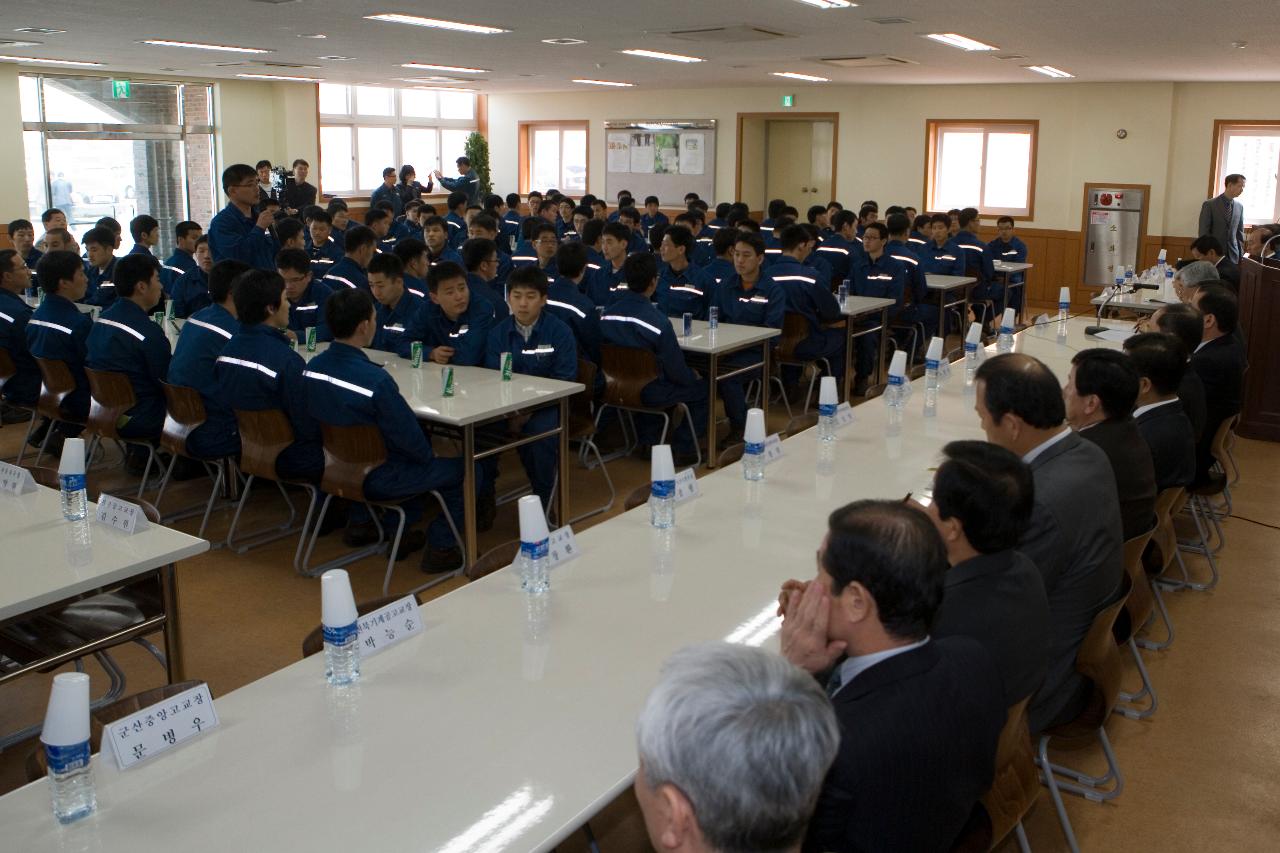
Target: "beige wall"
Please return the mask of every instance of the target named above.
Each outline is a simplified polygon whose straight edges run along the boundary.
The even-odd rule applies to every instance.
[[[0,123],[0,161],[6,164],[6,168],[0,170],[0,223],[6,223],[16,218],[26,218],[28,214],[27,187],[24,168],[23,143],[18,80],[18,67],[12,64],[0,63],[0,116],[11,117]]]
[[[505,193],[515,188],[517,173],[517,120],[585,119],[591,121],[590,191],[604,192],[605,152],[601,123],[608,119],[717,118],[717,200],[730,200],[734,192],[737,112],[781,112],[780,95],[796,93],[794,111],[839,112],[840,118],[836,197],[855,204],[865,198],[922,206],[926,119],[933,118],[992,118],[1039,119],[1040,125],[1035,215],[1030,227],[1080,230],[1084,183],[1109,181],[1153,185],[1148,229],[1151,234],[1193,235],[1200,202],[1205,198],[1214,118],[1263,118],[1251,105],[1266,103],[1272,93],[1269,84],[1047,84],[996,86],[853,86],[495,95],[489,98],[491,160],[495,187]],[[1125,141],[1114,136],[1119,127],[1129,131]]]

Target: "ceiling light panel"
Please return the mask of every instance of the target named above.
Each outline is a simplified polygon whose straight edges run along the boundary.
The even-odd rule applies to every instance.
[[[627,49],[619,52],[624,54],[644,58],[677,62],[684,63],[698,63],[706,61],[701,58],[677,54],[641,49]]]
[[[956,33],[935,33],[924,36],[929,39],[946,45],[969,51],[990,51],[999,50],[999,48]]]
[[[794,72],[772,72],[773,76],[812,82],[830,82],[830,78]]]
[[[1029,70],[1054,78],[1062,79],[1067,78],[1073,78],[1074,75],[1052,66],[1041,65],[1035,66],[1023,66]]]
[[[850,8],[858,6],[858,3],[847,0],[798,0],[798,2],[821,9],[827,9]]]
[[[400,13],[380,13],[364,16],[369,20],[403,24],[477,34],[497,34],[511,32],[510,30],[480,25],[417,16]]]
[[[423,70],[431,70],[461,73],[489,73],[490,69],[475,68],[446,65],[411,62],[409,63],[404,63],[400,66],[404,68]]]
[[[147,39],[140,43],[156,46],[174,47],[216,51],[234,52],[252,54],[263,54],[270,53],[270,50],[217,44],[180,41],[162,39]]]
[[[44,64],[65,65],[83,67],[96,67],[104,65],[100,62],[68,60],[7,55],[0,55],[0,61],[25,63]]]
[[[575,79],[571,81],[580,84],[593,85],[611,87],[633,87],[635,84],[627,82],[609,81],[588,79]]]
[[[248,73],[239,73],[235,75],[239,78],[278,81],[305,82],[323,82],[323,78],[314,78],[295,76],[264,74]]]

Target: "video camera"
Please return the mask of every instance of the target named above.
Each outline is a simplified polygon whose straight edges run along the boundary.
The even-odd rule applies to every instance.
[[[272,199],[285,205],[288,192],[297,185],[294,172],[282,166],[276,166],[271,169],[271,179],[269,195]]]

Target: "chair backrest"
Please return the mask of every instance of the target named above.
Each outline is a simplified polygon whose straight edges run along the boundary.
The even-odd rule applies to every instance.
[[[1213,458],[1218,461],[1224,472],[1230,471],[1227,447],[1228,440],[1239,421],[1240,415],[1236,414],[1223,421],[1215,434],[1210,447],[1210,452]]]
[[[173,385],[166,382],[161,382],[166,401],[166,416],[161,435],[160,443],[163,448],[174,454],[187,456],[186,443],[190,434],[207,420],[207,416],[203,400],[196,389],[186,386]]]
[[[1125,602],[1131,588],[1129,577],[1126,573],[1122,578],[1122,594],[1118,599],[1098,613],[1077,653],[1076,670],[1090,680],[1101,695],[1105,708],[1110,709],[1116,704],[1123,675],[1123,663],[1113,636],[1114,623]]]
[[[569,440],[575,440],[592,437],[596,432],[592,408],[595,393],[595,385],[598,367],[589,360],[579,357],[577,361],[578,366],[577,381],[584,386],[584,390],[572,396],[569,403]]]
[[[302,645],[302,657],[306,658],[323,650],[323,627],[318,625],[304,637]],[[381,597],[361,603],[357,605],[357,614],[363,615],[377,610],[403,598],[403,594],[392,596]]]
[[[106,438],[119,439],[118,426],[121,417],[136,405],[136,397],[128,377],[121,372],[98,370],[85,367],[90,388],[91,402],[87,423],[87,429]]]
[[[517,539],[508,541],[494,547],[481,556],[465,573],[468,580],[475,581],[513,563],[519,550],[521,542]]]
[[[725,448],[720,454],[717,459],[717,467],[725,467],[733,464],[740,460],[744,454],[745,450],[745,443],[739,442]]]
[[[1152,534],[1151,541],[1156,548],[1152,552],[1153,561],[1147,568],[1150,573],[1157,575],[1167,569],[1176,557],[1177,538],[1172,515],[1180,505],[1185,496],[1185,489],[1181,487],[1171,487],[1163,490],[1158,494],[1155,507],[1156,527]],[[1158,549],[1158,559],[1154,558]]]
[[[1123,554],[1125,572],[1131,584],[1131,589],[1125,600],[1124,612],[1127,618],[1117,618],[1113,632],[1116,642],[1123,645],[1143,627],[1154,609],[1154,596],[1142,562],[1143,553],[1156,528],[1128,540],[1124,543]]]
[[[240,470],[245,474],[272,480],[276,479],[276,462],[279,455],[294,442],[294,431],[285,413],[278,409],[265,409],[255,411],[235,410],[241,446]]]
[[[56,468],[43,466],[29,468],[32,478],[38,485],[57,490],[61,488],[58,472]],[[100,492],[100,484],[98,476],[92,473],[86,473],[86,493],[89,500],[96,500]]]
[[[818,423],[819,415],[817,412],[808,412],[796,416],[791,419],[783,430],[782,437],[785,438],[793,436],[813,427]]]
[[[7,349],[0,348],[0,388],[2,390],[6,382],[16,374],[16,366],[13,361],[11,356]]]
[[[325,465],[320,490],[333,496],[361,502],[365,501],[363,483],[368,473],[386,462],[387,454],[382,434],[377,426],[370,424],[343,426],[321,424]]]
[[[998,842],[1010,833],[1036,801],[1040,792],[1040,775],[1034,759],[1028,725],[1026,709],[1030,696],[1009,708],[1006,720],[998,742],[992,785],[981,801],[990,819],[993,842]]]
[[[782,333],[775,343],[775,347],[779,358],[786,361],[790,361],[795,359],[794,351],[797,346],[809,336],[809,324],[804,315],[794,312],[785,312]]]
[[[69,367],[65,361],[55,359],[37,358],[35,360],[42,376],[42,387],[37,403],[37,410],[42,416],[53,419],[64,420],[65,418],[61,411],[62,404],[66,397],[75,391],[76,387],[75,379]]]
[[[659,377],[656,358],[652,352],[634,347],[627,347],[610,344],[601,344],[602,368],[605,374],[604,404],[637,408],[644,407],[641,397],[642,388]]]
[[[648,502],[652,487],[649,482],[635,488],[626,498],[624,502],[624,511],[629,511]]]

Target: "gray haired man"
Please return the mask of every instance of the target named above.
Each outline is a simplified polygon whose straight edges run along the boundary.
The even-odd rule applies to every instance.
[[[777,655],[750,647],[718,643],[685,648],[669,658],[637,721],[637,737],[640,766],[634,786],[652,845],[659,851],[798,851],[825,777],[839,746],[839,729],[829,700],[814,678]]]
[[[1174,278],[1174,288],[1181,302],[1192,302],[1193,292],[1202,285],[1208,283],[1221,284],[1220,276],[1215,266],[1207,261],[1194,261],[1176,272]]]

